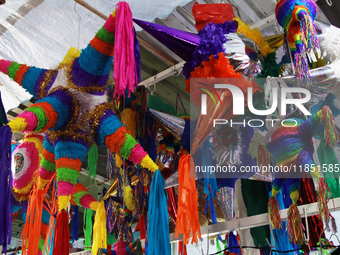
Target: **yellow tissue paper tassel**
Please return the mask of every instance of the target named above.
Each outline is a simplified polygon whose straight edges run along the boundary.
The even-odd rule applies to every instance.
[[[81,52],[81,51],[74,47],[70,47],[69,51],[68,51],[63,60],[60,64],[59,67],[64,66],[62,65],[66,65],[73,62],[75,58],[79,57]]]
[[[127,208],[131,211],[134,212],[135,210],[134,202],[133,201],[133,196],[132,189],[128,184],[126,187],[125,185],[124,192],[124,203]]]
[[[135,112],[133,109],[127,108],[123,111],[122,116],[122,118],[120,119],[124,120],[126,126],[128,131],[130,131],[131,136],[135,139],[136,129]]]
[[[104,204],[104,200],[102,200],[99,205],[95,216],[95,220],[93,228],[93,237],[92,254],[97,254],[99,248],[107,248],[107,242],[106,221],[106,212]]]
[[[49,181],[48,179],[43,179],[40,177],[39,176],[38,185],[38,189],[40,190],[44,188]]]
[[[158,169],[158,167],[149,156],[150,155],[146,155],[142,160],[140,165],[145,168],[146,168],[151,171],[154,172],[156,172]]]
[[[27,124],[24,118],[18,117],[16,118],[10,122],[8,124],[11,129],[12,132],[20,132],[26,129],[27,125]]]
[[[99,203],[98,201],[95,201],[90,204],[90,209],[96,211],[98,209]]]
[[[63,209],[64,210],[66,211],[69,204],[71,200],[71,196],[70,195],[68,196],[59,196],[58,199],[58,205],[59,211],[60,213]]]
[[[266,57],[270,52],[274,51],[275,50],[271,49],[268,43],[269,42],[264,41],[262,37],[262,35],[258,30],[257,28],[251,30],[250,27],[250,25],[247,26],[239,17],[233,18],[238,22],[238,26],[237,33],[241,33],[242,34],[248,38],[251,39],[259,46],[261,54]]]
[[[121,157],[116,153],[116,166],[120,168],[121,168],[121,167],[123,163],[123,161]]]

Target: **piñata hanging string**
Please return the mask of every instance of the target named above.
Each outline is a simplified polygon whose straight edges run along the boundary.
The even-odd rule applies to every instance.
[[[79,50],[80,45],[79,47],[80,35],[80,31],[81,27],[80,29],[81,21],[81,17],[77,11],[76,8],[77,2],[75,2],[74,9],[74,10],[78,16],[78,21],[79,19],[78,26],[78,43],[77,45]]]

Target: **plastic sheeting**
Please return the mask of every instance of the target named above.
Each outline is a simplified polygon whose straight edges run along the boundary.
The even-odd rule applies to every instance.
[[[9,16],[13,13],[17,11],[20,7],[30,1],[28,0],[19,0],[13,1],[7,0],[6,3],[6,5],[2,5],[0,8],[1,12],[0,13],[0,24],[4,24],[3,23],[6,19]]]
[[[104,23],[104,20],[83,7],[77,4],[76,9],[80,16],[80,31],[79,28],[79,17],[74,10],[75,2],[71,0],[45,0],[34,8],[33,4],[37,4],[38,0],[11,0],[0,6],[0,58],[6,59],[20,63],[37,66],[43,68],[55,68],[67,52],[69,48],[73,46],[81,49],[85,47]],[[152,0],[128,0],[134,18],[150,21],[157,17],[163,17],[170,13],[176,6],[187,4],[191,0],[173,0],[168,2]],[[29,100],[32,97],[16,84],[4,75],[0,75],[0,87],[3,97],[4,106],[6,111],[13,108],[17,107],[19,103]],[[108,16],[114,10],[115,6],[118,1],[100,0],[88,0],[87,3]],[[30,12],[23,14],[20,8],[25,4],[25,8],[33,8]],[[12,20],[17,19],[13,26],[8,20]],[[7,17],[12,14],[11,19]]]

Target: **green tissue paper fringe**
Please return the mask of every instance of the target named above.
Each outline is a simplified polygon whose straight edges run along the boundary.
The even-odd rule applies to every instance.
[[[98,148],[96,144],[94,144],[91,148],[88,153],[88,166],[87,168],[88,172],[88,176],[91,177],[95,178],[96,174],[96,172],[98,161]]]
[[[108,233],[107,238],[107,243],[111,245],[112,245],[117,242],[114,237],[114,234],[112,234]]]
[[[219,255],[223,255],[222,251],[221,253],[222,250],[220,245],[219,240],[217,237],[215,241],[216,241],[216,247],[218,252],[221,252],[219,253],[217,254]]]
[[[123,146],[120,151],[120,156],[125,159],[128,159],[132,149],[134,148],[136,144],[137,144],[135,140],[130,134],[126,134],[126,139]]]
[[[44,249],[45,244],[45,240],[41,238],[43,237],[40,236],[39,244],[38,249],[39,251],[43,251]],[[44,252],[43,253],[44,255]]]
[[[332,165],[333,167],[339,164],[338,160],[336,156],[333,148],[329,146],[326,146],[322,140],[319,146],[318,145],[317,153],[321,168],[320,170],[322,170],[323,163],[327,166]],[[340,196],[339,173],[334,171],[336,169],[333,169],[333,172],[329,171],[323,172],[324,177],[331,192],[333,198],[337,198],[340,197]],[[332,197],[331,196],[327,190],[328,195],[328,199]]]
[[[8,68],[8,76],[12,79],[14,80],[16,74],[18,70],[21,65],[20,64],[16,62],[12,62],[12,63]]]
[[[108,43],[114,44],[115,40],[115,35],[111,33],[110,33],[103,27],[98,31],[97,36],[97,37],[104,41]]]
[[[42,158],[41,161],[40,165],[46,170],[50,172],[54,172],[56,168],[56,165],[53,163],[49,161],[44,158]]]
[[[92,244],[91,245],[92,235],[92,210],[88,209],[85,209],[84,218],[84,222],[86,222],[86,224],[85,229],[83,229],[85,237],[85,245],[84,243],[85,249],[83,250],[91,250]]]
[[[57,182],[61,181],[73,183],[71,184],[75,185],[77,184],[77,179],[79,175],[79,172],[76,170],[68,168],[61,167],[57,169]]]
[[[80,199],[84,196],[90,193],[87,191],[79,191],[78,193],[74,194],[73,195],[73,200],[76,205],[81,206],[82,206],[80,203]]]
[[[269,76],[274,77],[278,77],[280,73],[280,66],[277,64],[276,59],[276,54],[275,52],[267,54],[267,57],[263,57],[263,61],[261,61],[261,62],[263,69],[262,69],[260,74],[256,77],[256,79],[261,78],[264,80],[260,81],[256,80],[258,85],[260,85],[263,90],[264,90],[264,83],[265,79]]]

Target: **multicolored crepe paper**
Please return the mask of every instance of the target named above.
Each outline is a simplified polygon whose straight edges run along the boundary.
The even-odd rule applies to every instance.
[[[319,213],[321,218],[325,220],[326,225],[328,226],[330,218],[329,210],[327,205],[325,180],[320,175],[320,170],[315,164],[313,158],[314,146],[313,148],[312,138],[317,128],[322,124],[325,126],[324,141],[325,145],[334,147],[339,139],[339,134],[331,111],[328,106],[324,107],[307,120],[303,122],[299,119],[287,120],[284,126],[279,126],[274,133],[268,146],[277,166],[281,166],[290,168],[291,166],[304,167],[303,170],[308,171],[314,177],[319,179]],[[284,181],[286,177],[289,188],[289,191],[292,202],[288,212],[288,230],[290,241],[296,244],[302,244],[304,240],[302,231],[301,218],[297,208],[297,202],[299,198],[300,179],[294,176],[294,169],[289,172],[281,172],[280,176],[276,176],[273,182],[272,195],[269,201],[268,208],[271,223],[274,228],[281,228],[281,221],[279,213],[279,207],[275,197],[279,193]]]
[[[237,21],[226,21],[226,22],[218,24],[211,23],[207,24],[205,28],[199,31],[200,40],[200,44],[196,48],[192,56],[191,60],[186,62],[183,68],[183,74],[187,80],[191,76],[191,72],[195,70],[196,67],[202,66],[202,62],[209,60],[210,56],[214,56],[217,60],[219,57],[218,53],[224,52],[223,46],[228,39],[224,36],[229,33],[234,33],[237,31],[238,25]]]
[[[114,52],[118,52],[115,56],[115,74],[117,93],[120,94],[119,88],[124,92],[126,88],[122,88],[119,83],[124,87],[128,82],[128,91],[134,90],[137,78],[136,71],[136,51],[134,43],[135,39],[132,23],[131,13],[128,6],[125,2],[119,2],[116,14],[112,14],[87,47],[81,51],[71,48],[57,69],[49,70],[17,64],[16,62],[0,60],[0,70],[8,75],[39,100],[8,124],[14,132],[45,133],[44,149],[42,151],[42,161],[39,171],[39,182],[34,194],[42,198],[48,190],[47,185],[56,171],[59,213],[57,218],[54,236],[54,254],[62,254],[68,250],[68,236],[61,232],[68,228],[68,216],[65,212],[74,192],[82,162],[92,144],[105,146],[112,152],[116,152],[123,158],[138,164],[154,173],[159,169],[149,156],[130,134],[114,114],[113,106],[108,99],[106,82],[110,71]],[[94,210],[96,202],[86,194],[77,191],[74,199]],[[30,208],[36,208],[32,211],[42,212],[41,198],[31,201]],[[126,60],[131,58],[129,72],[124,68]],[[98,220],[104,219],[103,212],[97,209]],[[30,242],[30,247],[38,247],[36,238]],[[98,235],[96,241],[105,237],[105,232]],[[95,233],[100,230],[95,227]],[[122,37],[129,40],[124,42]],[[95,226],[102,226],[99,222]],[[99,246],[103,243],[98,241]],[[32,223],[28,228],[33,227]]]
[[[78,183],[75,186],[72,198],[72,202],[77,205],[80,206],[82,206],[88,209],[90,209],[96,211],[98,207],[99,203],[91,194],[82,184]]]
[[[316,16],[317,6],[313,0],[277,0],[277,3],[275,12],[277,21],[284,29],[287,36],[288,42],[290,49],[296,75],[302,80],[310,82],[308,60],[306,54],[313,51],[319,51],[320,46],[319,41],[313,22]]]
[[[40,155],[43,149],[43,135],[39,134],[27,134],[22,141],[14,150],[12,154],[12,166],[13,188],[13,193],[16,199],[19,201],[27,200],[30,192],[36,179],[35,173],[39,168],[40,159]]]

